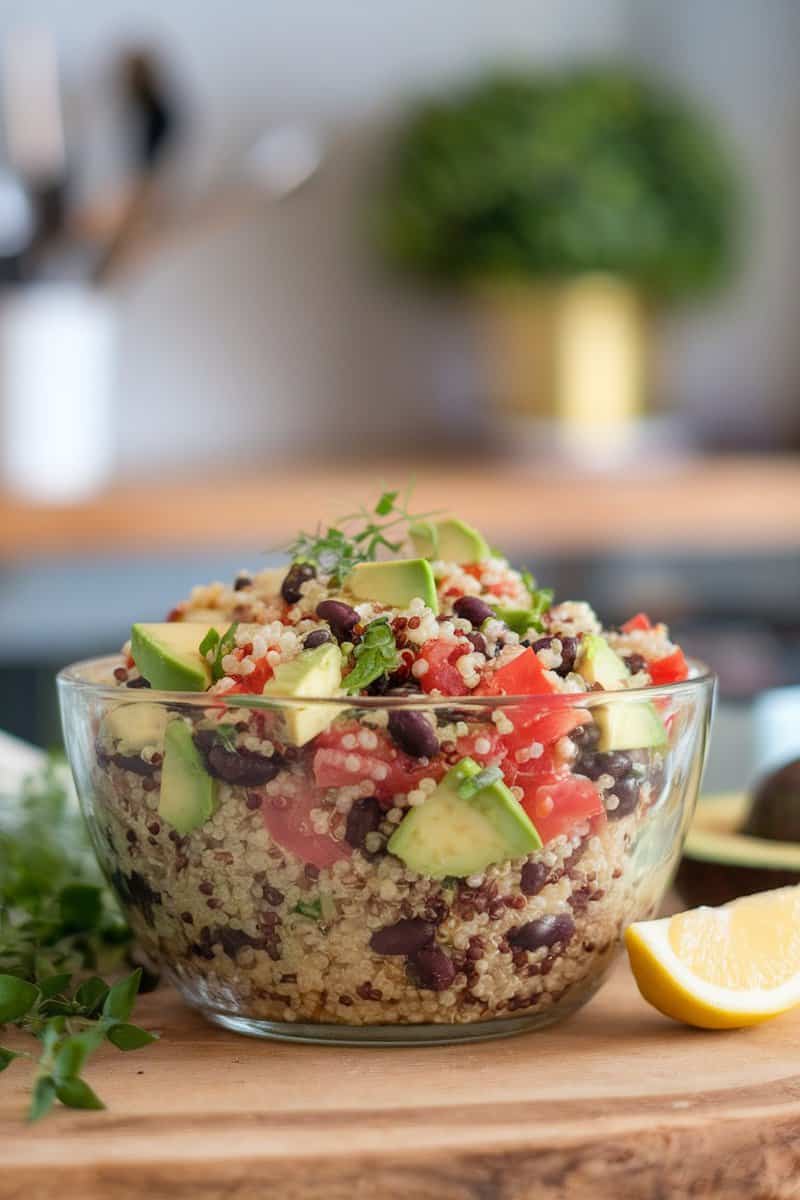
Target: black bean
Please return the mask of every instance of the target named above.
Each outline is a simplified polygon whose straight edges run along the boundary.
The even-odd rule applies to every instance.
[[[455,978],[456,972],[453,962],[441,948],[436,945],[429,945],[422,948],[415,953],[411,960],[421,988],[438,992],[445,990],[452,985]]]
[[[252,577],[246,572],[242,572],[237,575],[234,584],[234,590],[239,591],[251,587],[253,583]]]
[[[371,682],[365,689],[367,694],[374,696],[381,696],[386,694],[390,687],[389,675],[384,672]]]
[[[539,860],[525,863],[521,872],[520,888],[524,895],[533,896],[539,893],[546,884],[551,869]]]
[[[146,680],[142,675],[133,679],[127,681],[125,685],[128,688],[134,689],[141,688],[150,688],[151,686],[148,680]]]
[[[234,751],[228,750],[220,743],[216,743],[206,753],[206,767],[210,775],[230,784],[236,784],[246,787],[257,787],[272,780],[281,769],[282,761],[278,756],[267,757],[245,749]]]
[[[301,599],[301,586],[307,581],[316,577],[316,568],[309,562],[298,562],[291,565],[282,583],[280,591],[282,597],[289,604],[293,604]]]
[[[157,768],[155,764],[146,761],[139,755],[124,755],[119,753],[114,755],[111,760],[114,764],[121,768],[141,776],[149,776],[153,774]]]
[[[468,595],[461,597],[454,602],[453,609],[457,617],[469,621],[474,627],[480,627],[484,621],[495,616],[493,609],[484,601],[477,597]]]
[[[310,632],[305,638],[303,642],[304,649],[309,650],[316,648],[331,641],[331,634],[326,630],[318,629]]]
[[[610,752],[596,752],[582,753],[575,764],[575,772],[584,775],[593,780],[597,780],[603,774],[611,775],[615,780],[621,778],[630,772],[632,764],[630,756],[620,751],[612,751]]]
[[[328,599],[319,603],[316,610],[317,616],[328,622],[334,635],[338,641],[346,641],[359,621],[359,614],[349,605],[341,601]]]
[[[474,651],[488,657],[488,646],[485,637],[480,632],[469,632],[466,636]]]
[[[608,810],[607,816],[611,820],[620,819],[631,814],[635,809],[638,803],[640,788],[640,781],[638,777],[632,774],[621,779],[617,779],[611,791],[617,798],[619,803],[616,808]]]
[[[564,913],[547,915],[529,922],[512,930],[506,937],[511,946],[518,949],[534,951],[543,947],[551,947],[558,943],[567,944],[575,934],[575,924],[571,916]]]
[[[439,742],[433,727],[421,713],[410,711],[399,711],[388,714],[388,732],[398,746],[411,756],[432,758],[439,752]]]
[[[435,925],[420,918],[404,918],[394,924],[375,931],[370,938],[370,947],[377,954],[389,956],[413,956],[424,947],[432,944],[435,936]]]
[[[111,876],[111,882],[123,903],[136,908],[141,912],[147,925],[152,928],[155,923],[154,907],[162,904],[162,895],[154,890],[146,879],[135,869],[128,877],[118,870],[114,870]]]
[[[356,849],[364,851],[366,845],[367,834],[375,832],[379,829],[384,811],[375,797],[366,797],[355,802],[347,815],[345,838],[349,845]]]
[[[569,736],[573,743],[583,751],[592,751],[596,746],[600,736],[600,729],[593,721],[592,722],[581,725],[572,730]]]
[[[637,674],[647,669],[647,662],[643,655],[637,653],[633,653],[624,657],[623,661],[632,675]]]
[[[562,677],[566,677],[574,668],[578,650],[578,638],[566,635],[558,638],[561,644],[561,654],[562,660],[560,666],[555,669],[557,674]],[[536,640],[532,647],[535,652],[549,648],[554,640],[554,636],[546,636]]]

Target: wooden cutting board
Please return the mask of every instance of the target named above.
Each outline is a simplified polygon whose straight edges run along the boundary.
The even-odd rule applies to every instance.
[[[494,1200],[707,1198],[792,1197],[800,1195],[800,1012],[756,1029],[731,1033],[701,1033],[676,1026],[644,1006],[623,963],[604,990],[586,1009],[559,1027],[501,1041],[468,1046],[397,1049],[318,1048],[260,1042],[214,1030],[165,989],[141,1000],[137,1019],[164,1034],[161,1043],[127,1056],[108,1047],[88,1072],[110,1107],[104,1114],[59,1111],[32,1129],[20,1121],[29,1077],[25,1067],[15,1062],[0,1082],[0,1197],[4,1200],[139,1200],[234,1197],[238,1200]]]

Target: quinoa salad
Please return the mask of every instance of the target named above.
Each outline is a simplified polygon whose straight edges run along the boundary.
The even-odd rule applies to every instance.
[[[647,696],[625,702],[625,693],[688,679],[689,667],[666,629],[640,612],[619,628],[606,629],[587,602],[558,599],[488,546],[481,533],[456,518],[406,519],[393,492],[354,525],[299,536],[285,565],[197,587],[158,624],[135,624],[120,659],[110,665],[104,702],[93,709],[87,777],[89,820],[98,850],[145,953],[163,965],[191,1003],[214,1015],[276,1026],[461,1026],[524,1017],[544,1021],[576,1006],[597,986],[629,920],[653,914],[666,880],[631,875],[629,857],[669,784],[673,723],[666,702]]]

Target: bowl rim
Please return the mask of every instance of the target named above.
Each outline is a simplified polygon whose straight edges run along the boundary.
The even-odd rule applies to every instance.
[[[305,696],[301,697],[239,693],[180,692],[146,688],[129,689],[85,678],[85,672],[90,668],[100,671],[107,667],[109,675],[121,662],[120,655],[116,654],[81,660],[64,667],[55,675],[59,692],[73,691],[118,703],[158,703],[202,708],[229,707],[274,709],[279,708],[336,707],[344,711],[355,708],[368,711],[421,709],[481,711],[540,703],[543,708],[579,707],[591,708],[610,703],[633,703],[660,698],[678,699],[716,687],[717,675],[701,660],[689,659],[690,677],[678,682],[617,691],[561,692],[534,693],[521,695],[497,695],[433,696],[423,693],[406,696]]]

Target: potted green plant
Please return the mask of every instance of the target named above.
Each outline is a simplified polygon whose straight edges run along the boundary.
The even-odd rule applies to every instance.
[[[380,250],[391,265],[437,284],[467,288],[480,299],[494,397],[506,410],[555,417],[568,426],[594,424],[613,436],[643,408],[647,387],[647,332],[654,307],[700,295],[720,282],[731,266],[735,242],[735,183],[733,167],[715,130],[687,102],[626,70],[607,68],[534,75],[502,74],[486,78],[456,95],[427,103],[415,111],[403,128],[379,198],[378,223]]]

